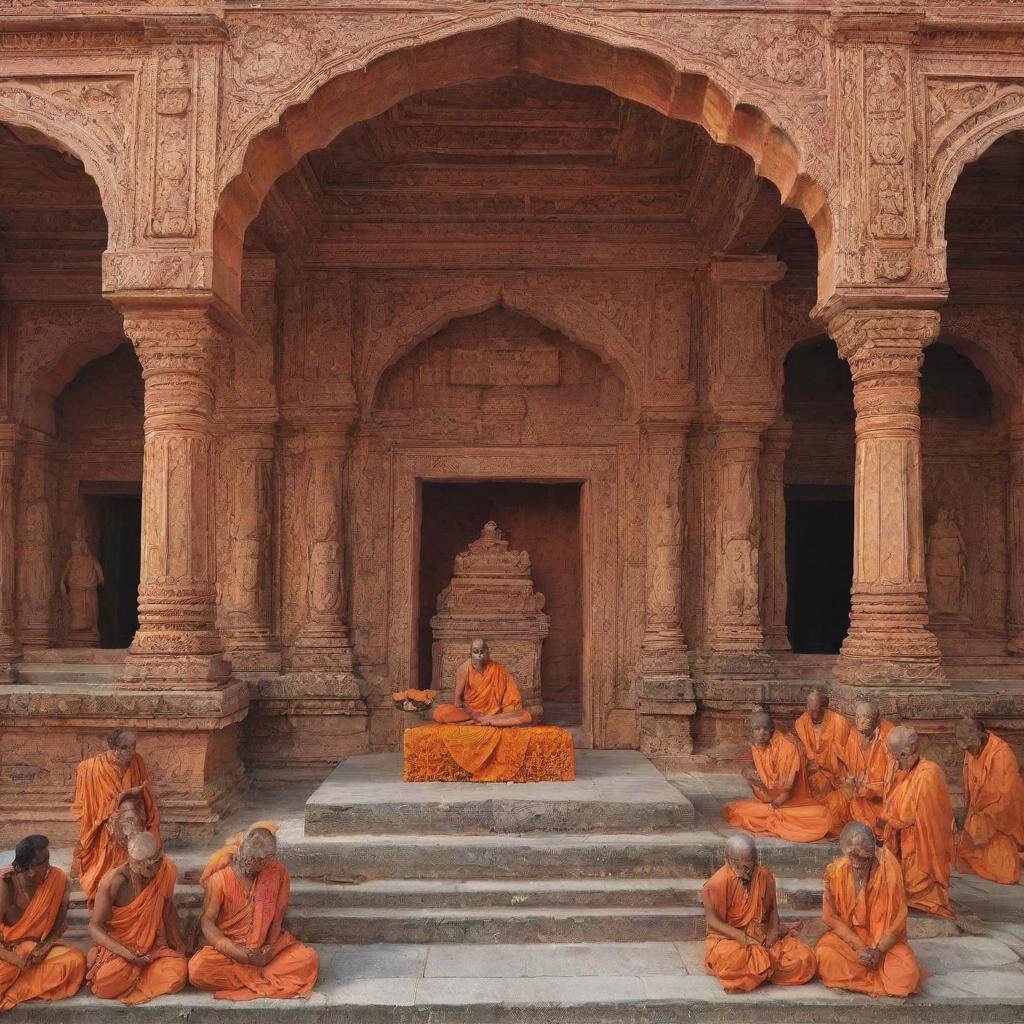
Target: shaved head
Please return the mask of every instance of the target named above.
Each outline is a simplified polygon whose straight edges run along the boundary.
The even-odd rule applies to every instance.
[[[855,705],[854,714],[854,725],[863,736],[870,736],[877,728],[881,719],[881,713],[878,705],[869,700],[861,700]]]
[[[874,849],[876,842],[874,832],[864,823],[857,821],[851,821],[844,828],[840,836],[840,846],[845,852],[850,845],[864,845]]]
[[[132,860],[142,861],[150,859],[159,853],[159,845],[154,837],[148,832],[139,832],[130,837],[127,848],[129,856]]]
[[[984,725],[979,719],[972,717],[964,717],[958,721],[955,731],[955,739],[958,747],[976,757],[980,754],[988,738],[988,733]]]
[[[728,857],[739,857],[750,854],[756,855],[756,844],[753,838],[749,834],[742,833],[730,836],[725,845],[725,855]]]
[[[887,746],[891,755],[897,762],[901,770],[909,771],[919,762],[919,737],[915,730],[907,726],[899,726],[894,728],[887,738]]]
[[[759,711],[751,715],[749,721],[752,742],[755,746],[764,747],[768,744],[774,731],[774,725],[771,717],[767,712]]]
[[[262,859],[274,856],[277,848],[276,839],[272,833],[265,829],[253,829],[247,833],[239,847],[239,854],[243,857]]]
[[[725,859],[733,874],[742,881],[745,886],[750,885],[758,864],[758,852],[753,838],[747,834],[743,833],[729,837],[725,846]]]

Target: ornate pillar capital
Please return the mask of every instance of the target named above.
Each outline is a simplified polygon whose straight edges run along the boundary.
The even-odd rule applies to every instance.
[[[851,367],[856,370],[858,364],[883,370],[891,368],[894,372],[916,361],[912,368],[919,369],[924,348],[937,338],[941,315],[933,309],[876,309],[844,309],[828,319],[828,332],[835,342],[840,355],[851,363]]]

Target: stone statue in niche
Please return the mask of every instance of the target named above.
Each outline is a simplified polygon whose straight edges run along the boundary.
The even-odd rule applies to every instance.
[[[926,550],[928,593],[930,609],[935,615],[966,616],[968,597],[966,551],[961,532],[951,512],[945,508],[940,508],[928,531]]]
[[[758,625],[758,553],[750,537],[735,537],[726,541],[722,553],[722,569],[718,576],[720,590],[718,606],[723,618],[737,625]]]
[[[74,646],[88,646],[98,642],[98,628],[99,608],[97,590],[105,581],[101,565],[93,555],[84,539],[80,535],[72,543],[72,552],[61,577],[61,591],[67,598],[69,610],[69,642]]]

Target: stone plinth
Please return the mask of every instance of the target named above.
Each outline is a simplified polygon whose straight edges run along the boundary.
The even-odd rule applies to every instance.
[[[492,658],[505,666],[521,689],[524,708],[539,719],[542,712],[541,687],[541,645],[549,630],[549,617],[542,612],[545,596],[534,591],[529,554],[523,551],[512,551],[495,523],[489,522],[484,527],[479,538],[455,558],[454,577],[437,599],[437,614],[431,620],[433,635],[432,688],[440,693],[440,702],[450,702],[453,696],[455,671],[468,657],[471,641],[478,636],[488,640]]]

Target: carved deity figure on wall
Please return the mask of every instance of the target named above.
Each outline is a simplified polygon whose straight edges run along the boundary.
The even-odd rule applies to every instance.
[[[730,623],[740,625],[757,625],[759,619],[758,596],[758,551],[749,537],[735,537],[726,541],[721,556],[721,570],[718,575],[718,606],[720,614]]]
[[[966,615],[968,599],[966,551],[959,527],[948,509],[940,508],[928,531],[926,552],[929,605],[933,613],[943,615]]]
[[[93,555],[84,539],[79,537],[72,542],[71,555],[64,568],[60,583],[62,592],[67,597],[69,612],[69,629],[74,634],[97,634],[99,611],[97,590],[105,581],[101,565]]]
[[[316,459],[312,467],[307,492],[309,533],[307,539],[308,560],[307,601],[311,616],[326,617],[336,614],[340,608],[342,595],[340,525],[338,510],[339,492],[337,476],[327,459]]]
[[[652,566],[648,584],[649,617],[652,624],[675,626],[679,624],[681,611],[680,548],[681,518],[678,506],[667,497],[652,514]]]
[[[32,622],[43,622],[47,620],[51,603],[55,590],[53,555],[53,533],[51,512],[48,502],[42,497],[32,502],[26,510],[24,526],[22,532],[22,564],[29,569],[22,577],[23,584],[21,597],[25,604],[22,613],[25,619]]]

